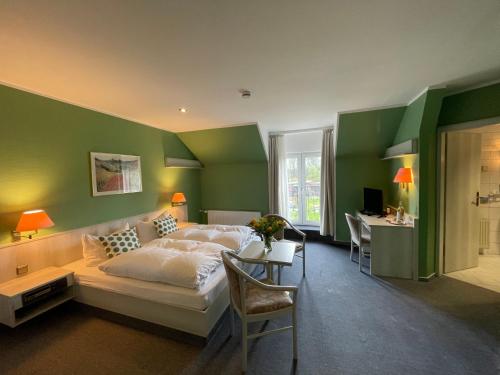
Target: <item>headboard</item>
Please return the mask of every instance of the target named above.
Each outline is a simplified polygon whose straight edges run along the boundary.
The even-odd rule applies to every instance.
[[[81,238],[82,234],[88,233],[98,235],[105,234],[124,226],[127,222],[132,228],[138,221],[145,220],[151,220],[166,211],[170,213],[177,218],[179,222],[187,221],[187,206],[179,206],[175,207],[170,207],[147,213],[130,217],[123,218],[108,222],[44,236],[36,237],[30,240],[24,240],[0,245],[0,283],[16,278],[16,265],[28,264],[30,272],[36,271],[49,266],[62,266],[78,259],[82,258],[82,251]]]

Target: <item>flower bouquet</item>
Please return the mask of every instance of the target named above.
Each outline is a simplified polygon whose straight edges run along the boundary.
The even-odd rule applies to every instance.
[[[271,244],[274,234],[281,230],[285,228],[286,224],[284,221],[278,218],[270,216],[271,217],[262,217],[257,220],[255,218],[247,225],[252,228],[254,232],[258,234],[263,240],[265,244],[265,248],[269,251],[272,250]]]

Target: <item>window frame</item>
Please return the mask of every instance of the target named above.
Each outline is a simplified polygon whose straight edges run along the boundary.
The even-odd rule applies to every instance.
[[[291,152],[286,154],[286,159],[297,158],[298,160],[297,164],[298,168],[298,197],[299,217],[298,221],[290,220],[294,224],[300,225],[315,226],[319,226],[321,222],[307,221],[307,215],[305,194],[306,188],[306,165],[305,161],[307,157],[319,157],[321,160],[321,152]],[[288,189],[288,177],[287,179],[287,191]],[[288,201],[287,204],[288,207]]]

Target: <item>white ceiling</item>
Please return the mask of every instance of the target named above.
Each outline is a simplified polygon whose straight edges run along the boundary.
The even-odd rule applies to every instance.
[[[157,127],[175,131],[185,131],[257,122],[263,132],[321,127],[333,124],[339,111],[405,103],[429,85],[449,83],[461,86],[500,78],[500,0],[367,0],[363,1],[341,0],[206,0],[148,1],[126,0],[35,0],[7,0],[0,3],[0,81],[11,85]],[[252,99],[241,99],[237,91],[242,88],[253,90]],[[179,114],[178,107],[188,107],[188,114]]]

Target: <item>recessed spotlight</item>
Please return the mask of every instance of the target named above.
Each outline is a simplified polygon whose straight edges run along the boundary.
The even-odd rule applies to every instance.
[[[182,113],[186,113],[187,111],[187,109],[183,107],[178,109],[180,110],[179,111]]]

